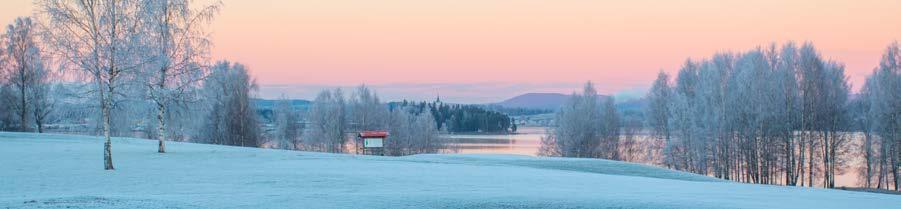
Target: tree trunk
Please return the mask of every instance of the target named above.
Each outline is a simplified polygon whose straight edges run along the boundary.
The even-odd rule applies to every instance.
[[[892,146],[892,162],[890,166],[892,166],[892,178],[894,181],[895,186],[895,190],[899,190],[899,184],[901,184],[901,179],[898,179],[898,165],[899,167],[898,159],[897,144]]]
[[[788,135],[786,155],[787,155],[788,159],[786,171],[787,172],[786,177],[786,185],[793,186],[797,186],[797,175],[796,168],[797,164],[795,154],[795,143],[794,145],[795,138],[794,134],[790,131]]]
[[[164,143],[166,135],[166,126],[165,119],[166,109],[163,103],[161,102],[157,102],[158,116],[157,114],[158,130],[157,138],[159,139],[158,153],[165,153],[165,143]]]
[[[886,183],[885,179],[887,178],[887,167],[886,167],[888,160],[888,156],[886,155],[888,148],[884,143],[880,146],[881,151],[879,163],[879,172],[877,178],[877,189],[882,189],[884,184]],[[888,187],[887,183],[886,185],[886,189]]]
[[[101,106],[102,110],[103,130],[105,139],[104,148],[104,166],[105,170],[114,170],[112,159],[111,148],[111,138],[110,134],[111,130],[111,111],[110,109],[112,105],[112,97],[111,93],[112,91],[104,93],[102,89],[100,89],[101,95],[102,104]]]
[[[27,120],[27,110],[28,112],[27,99],[26,90],[27,86],[26,84],[25,69],[21,69],[20,72],[24,75],[21,75],[22,82],[19,87],[20,87],[20,108],[19,113],[20,119],[19,124],[20,126],[19,131],[26,131],[28,130],[27,125],[28,125]]]
[[[823,183],[823,187],[826,188],[830,188],[829,184],[830,180],[830,155],[829,150],[831,145],[830,140],[830,132],[826,131],[828,132],[824,132],[823,143],[824,141],[823,148],[823,164],[824,162],[823,169],[823,177],[824,175]]]
[[[835,178],[837,162],[837,146],[839,145],[838,140],[840,140],[838,133],[834,133],[832,135],[833,137],[832,141],[833,145],[831,146],[830,147],[830,153],[831,161],[830,159],[831,164],[830,169],[830,177],[829,188],[835,188]]]
[[[813,187],[814,177],[813,171],[814,169],[814,154],[815,150],[814,148],[813,139],[808,138],[807,140],[810,146],[808,148],[808,168],[807,166],[808,172],[808,187]]]
[[[868,130],[864,132],[865,136],[865,142],[864,146],[865,152],[865,160],[866,166],[865,181],[865,188],[872,188],[873,166],[872,168],[873,163],[872,140],[869,130]]]
[[[805,158],[804,154],[805,148],[806,128],[806,117],[805,119],[806,114],[804,110],[805,106],[802,101],[802,105],[800,113],[800,128],[797,133],[798,145],[797,143],[798,149],[798,153],[797,157],[798,159],[798,163],[796,166],[798,170],[796,174],[797,177],[796,184],[802,187],[804,186],[804,181],[805,181],[804,177],[805,169],[804,171]],[[794,136],[794,132],[792,135]]]

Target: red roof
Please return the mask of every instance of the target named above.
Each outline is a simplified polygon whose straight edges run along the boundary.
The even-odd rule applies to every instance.
[[[386,131],[364,131],[359,134],[359,137],[364,138],[385,138],[390,134]]]

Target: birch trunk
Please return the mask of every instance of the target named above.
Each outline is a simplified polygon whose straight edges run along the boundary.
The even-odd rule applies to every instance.
[[[102,110],[103,130],[104,135],[105,139],[104,148],[104,166],[105,170],[114,170],[112,159],[111,146],[111,111],[110,111],[112,104],[112,96],[111,91],[105,93],[102,86],[100,92],[102,102],[101,106]],[[100,85],[103,86],[102,82]]]
[[[165,153],[165,147],[166,127],[165,118],[166,110],[165,106],[161,102],[157,102],[158,116],[157,114],[158,129],[158,133],[157,137],[159,141],[158,153]]]

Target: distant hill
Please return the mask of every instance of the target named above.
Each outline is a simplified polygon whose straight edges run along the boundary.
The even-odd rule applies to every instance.
[[[527,93],[503,101],[495,104],[496,105],[509,108],[517,108],[540,109],[547,109],[551,110],[559,108],[566,100],[568,97],[568,95],[557,93]]]
[[[508,108],[519,108],[536,109],[555,110],[557,109],[566,102],[570,95],[558,93],[527,93],[506,100],[498,103],[492,104]],[[603,101],[609,96],[600,95],[599,101]]]

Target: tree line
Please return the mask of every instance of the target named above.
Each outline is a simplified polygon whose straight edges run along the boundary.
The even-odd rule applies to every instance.
[[[376,92],[361,84],[354,90],[348,99],[341,89],[327,90],[323,91],[318,94],[306,116],[307,125],[302,132],[299,141],[295,138],[283,138],[278,140],[286,144],[290,144],[297,149],[304,150],[341,153],[346,152],[358,153],[362,151],[362,139],[354,136],[359,132],[381,130],[386,131],[390,134],[384,143],[383,154],[393,156],[426,153],[436,153],[447,146],[445,141],[439,138],[439,129],[433,116],[413,107],[407,107],[389,108],[388,104],[381,102]],[[276,112],[276,118],[286,118],[285,114],[291,114],[287,109],[286,100]],[[285,127],[286,125],[278,124],[277,127]],[[298,136],[292,131],[289,135]],[[285,129],[279,128],[280,132]]]
[[[431,114],[438,129],[453,133],[474,133],[478,132],[505,133],[515,132],[517,128],[514,119],[501,112],[489,109],[483,106],[477,105],[447,104],[437,100],[433,102],[412,102],[405,100],[401,102],[393,103],[389,104],[390,108],[410,108],[418,114],[425,112]]]
[[[773,44],[740,53],[721,52],[708,59],[685,61],[674,80],[661,70],[647,95],[643,125],[649,134],[662,143],[642,143],[659,153],[637,153],[659,156],[661,164],[671,168],[740,182],[834,188],[836,176],[847,172],[860,172],[864,187],[898,190],[899,145],[901,141],[896,133],[901,126],[896,116],[901,110],[901,100],[896,99],[901,91],[901,57],[897,43],[890,45],[859,94],[852,94],[843,63],[823,58],[812,43],[797,44],[790,42],[780,46]],[[604,158],[618,160],[635,155],[635,150],[616,146],[633,146],[634,126],[622,125],[621,116],[609,104],[601,105],[591,99],[597,95],[590,82],[581,94],[573,94],[567,103],[557,112],[555,126],[543,140],[539,155]],[[866,159],[861,171],[850,164],[859,155]]]
[[[836,173],[843,171],[846,160],[837,156],[842,155],[851,138],[847,107],[850,90],[843,64],[822,58],[811,42],[799,46],[788,42],[779,48],[775,44],[738,54],[728,53],[718,53],[709,60],[696,61],[688,60],[679,71],[674,85],[670,85],[667,74],[660,74],[649,95],[651,102],[648,109],[654,134],[665,139],[664,164],[675,169],[716,176],[720,178],[753,183],[834,187]]]

